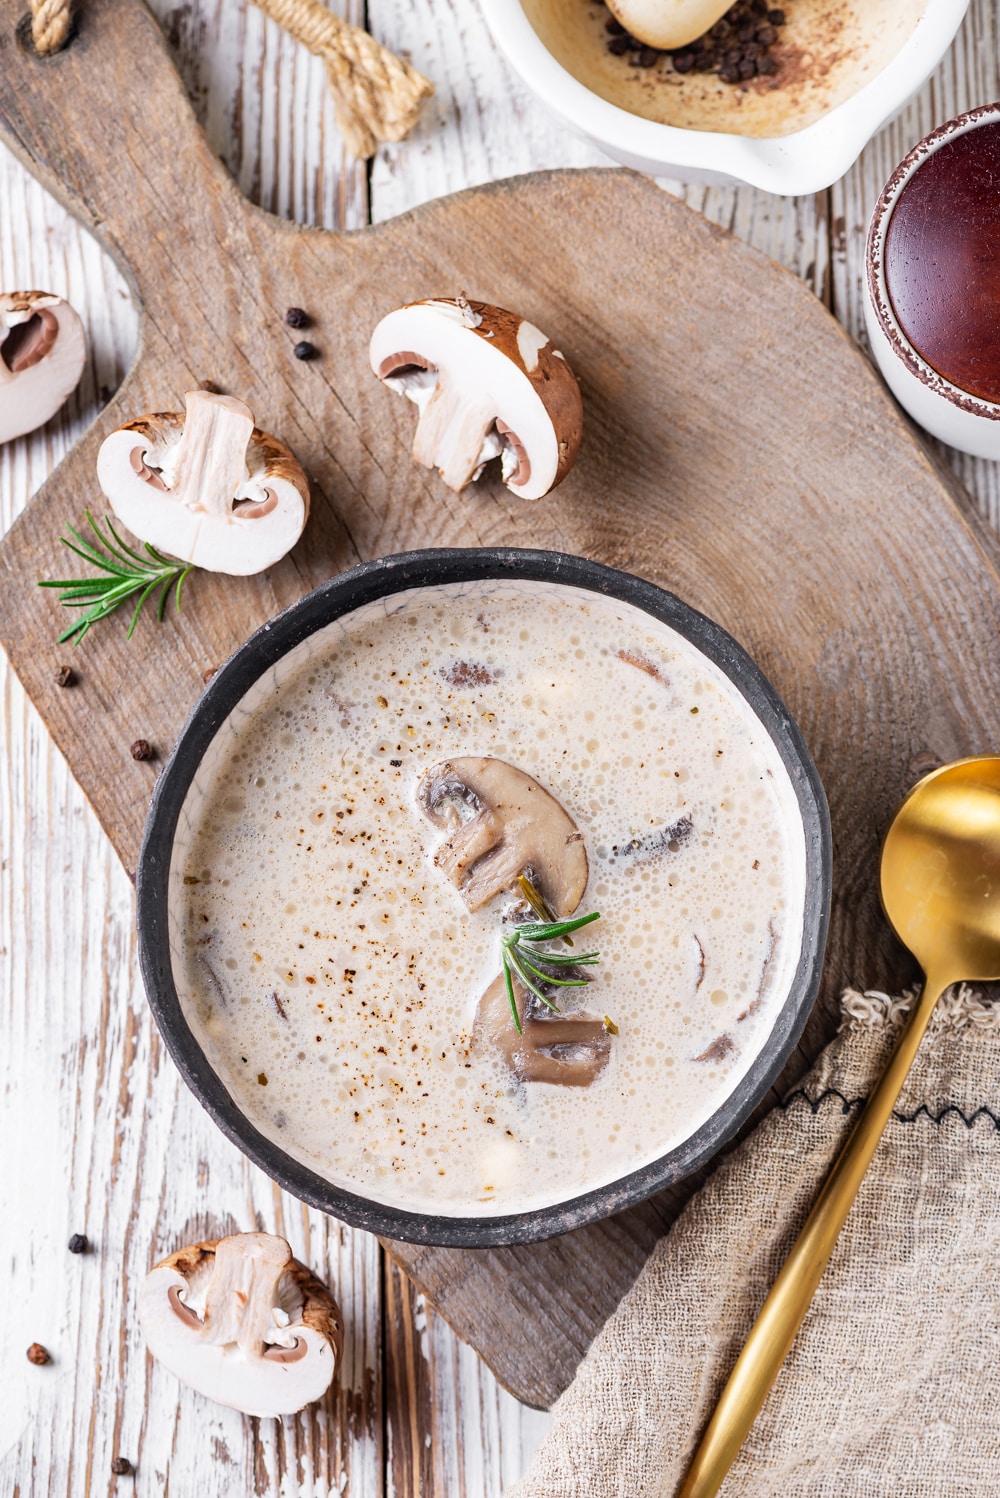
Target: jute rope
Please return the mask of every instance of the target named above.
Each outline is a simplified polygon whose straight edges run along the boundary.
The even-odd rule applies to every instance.
[[[381,141],[397,141],[405,137],[417,120],[422,100],[434,93],[433,85],[410,65],[377,42],[369,33],[344,21],[317,0],[254,0],[255,4],[324,61],[333,95],[338,122],[350,152],[359,159],[372,156]]]
[[[31,31],[33,44],[38,53],[49,54],[59,51],[65,44],[69,35],[71,23],[71,0],[31,0]]]
[[[402,140],[416,122],[422,100],[433,93],[433,85],[410,65],[377,42],[369,33],[344,21],[317,0],[253,0],[269,16],[324,61],[333,95],[338,122],[350,153],[359,158],[371,157],[380,142]],[[46,55],[57,51],[65,44],[70,33],[72,0],[31,0],[32,38],[37,51]]]

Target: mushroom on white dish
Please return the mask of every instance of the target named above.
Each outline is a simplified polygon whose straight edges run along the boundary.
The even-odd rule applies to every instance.
[[[86,343],[82,324],[75,310],[61,297],[39,291],[0,294],[0,444],[40,428],[63,404],[79,382],[86,360]]]
[[[607,0],[608,8],[629,34],[650,47],[665,50],[681,48],[703,35],[730,9],[733,0]]]
[[[372,371],[388,386],[412,400],[420,410],[412,456],[427,468],[436,467],[446,485],[458,492],[477,479],[486,463],[500,456],[503,480],[512,493],[526,499],[540,499],[566,476],[576,457],[582,434],[583,409],[578,384],[564,357],[536,326],[503,308],[462,299],[429,299],[403,306],[384,317],[373,331],[369,352]]]
[[[149,1273],[139,1294],[139,1321],[150,1353],[184,1383],[218,1403],[258,1416],[292,1414],[323,1395],[330,1385],[341,1355],[343,1336],[339,1309],[328,1291],[307,1268],[293,1258],[287,1241],[265,1233],[245,1233],[186,1247],[169,1256]]]
[[[277,438],[256,428],[251,410],[240,400],[204,390],[185,394],[185,413],[155,413],[132,421],[108,435],[99,450],[97,465],[98,480],[116,515],[140,540],[203,569],[242,576],[258,573],[280,560],[300,538],[309,513],[309,485],[304,471],[287,446]]]
[[[435,854],[434,861],[458,889],[469,911],[475,911],[501,891],[514,887],[520,875],[527,875],[560,920],[572,914],[581,901],[588,879],[588,862],[581,832],[559,802],[534,779],[503,760],[469,755],[438,764],[424,774],[416,792],[421,809],[432,823],[450,833]]]

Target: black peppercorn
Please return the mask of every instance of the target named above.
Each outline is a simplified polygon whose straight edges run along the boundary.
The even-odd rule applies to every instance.
[[[146,761],[151,760],[154,756],[154,750],[150,744],[146,739],[140,738],[133,742],[130,747],[130,754],[134,761]]]
[[[285,321],[288,326],[296,329],[301,328],[307,325],[309,320],[308,316],[304,309],[294,306],[288,308],[285,314]]]
[[[75,1254],[83,1254],[88,1252],[90,1246],[88,1238],[82,1234],[73,1234],[70,1239],[67,1246],[70,1253]]]
[[[73,686],[76,680],[75,674],[72,668],[67,665],[62,665],[56,672],[54,678],[56,685],[62,688],[67,688]]]
[[[118,1456],[113,1459],[111,1465],[111,1470],[114,1475],[127,1475],[131,1473],[133,1469],[130,1461],[126,1457]]]
[[[307,361],[314,358],[317,351],[315,347],[311,342],[303,340],[294,346],[293,353],[297,359]]]

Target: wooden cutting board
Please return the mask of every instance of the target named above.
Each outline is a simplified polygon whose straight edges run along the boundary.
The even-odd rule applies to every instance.
[[[994,542],[954,485],[940,476],[859,352],[799,281],[642,180],[622,171],[559,172],[502,183],[433,203],[380,227],[344,237],[279,222],[246,203],[201,135],[157,25],[138,0],[87,0],[70,49],[44,62],[14,39],[22,0],[0,0],[0,128],[24,163],[95,232],[128,276],[144,315],[136,366],[98,422],[43,487],[0,546],[0,640],[130,872],[156,767],[131,761],[128,744],[143,735],[165,756],[204,678],[253,628],[317,582],[364,558],[425,545],[525,544],[579,552],[661,582],[724,624],[755,656],[798,718],[828,789],[836,847],[834,908],[824,988],[789,1079],[831,1034],[842,985],[895,986],[912,974],[877,909],[877,841],[905,788],[932,763],[1000,745],[1000,603]],[[290,443],[313,480],[313,514],[300,547],[263,578],[241,581],[199,574],[189,581],[185,612],[159,627],[146,618],[126,645],[123,619],[100,625],[76,654],[54,643],[65,618],[35,579],[65,575],[70,560],[58,537],[101,502],[93,471],[97,449],[107,431],[145,410],[181,409],[183,392],[205,379],[248,400],[260,424]],[[412,408],[377,385],[366,367],[367,336],[380,315],[405,299],[460,291],[514,308],[550,332],[580,375],[586,410],[585,446],[573,475],[547,502],[520,504],[491,477],[458,497],[411,462]],[[548,1406],[691,1187],[682,1187],[619,1217],[548,1244],[492,1252],[389,1246],[424,1291],[519,1397]],[[289,304],[308,308],[320,359],[298,363],[282,313]],[[52,675],[71,655],[80,685],[61,692]]]

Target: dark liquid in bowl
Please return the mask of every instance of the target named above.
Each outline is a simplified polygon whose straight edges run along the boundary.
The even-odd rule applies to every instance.
[[[960,388],[984,400],[1000,404],[1000,122],[993,122],[959,134],[924,161],[904,188],[891,215],[886,238],[885,267],[888,291],[898,322],[912,345],[939,374]]]

